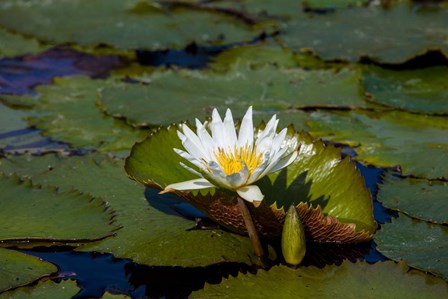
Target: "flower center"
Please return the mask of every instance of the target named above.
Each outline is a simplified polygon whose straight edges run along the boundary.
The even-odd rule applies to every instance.
[[[229,175],[240,172],[246,164],[250,174],[262,163],[262,154],[257,152],[255,146],[251,149],[247,144],[246,146],[239,148],[236,147],[232,150],[226,152],[221,148],[219,148],[215,155],[216,159],[226,175]]]

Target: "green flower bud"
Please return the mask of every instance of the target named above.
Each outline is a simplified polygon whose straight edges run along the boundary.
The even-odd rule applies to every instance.
[[[283,227],[282,238],[281,242],[282,252],[286,262],[289,264],[296,266],[302,261],[305,255],[306,249],[305,232],[299,216],[294,205],[291,205],[286,215],[285,221]]]

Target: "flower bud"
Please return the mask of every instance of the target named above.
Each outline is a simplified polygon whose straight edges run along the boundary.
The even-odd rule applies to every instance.
[[[304,228],[302,224],[299,216],[294,205],[291,205],[286,215],[285,221],[283,227],[282,238],[281,243],[282,251],[284,258],[287,263],[295,266],[299,264],[303,259],[305,255],[306,249],[306,245]]]

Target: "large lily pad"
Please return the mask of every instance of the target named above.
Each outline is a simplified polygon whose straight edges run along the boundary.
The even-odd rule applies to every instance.
[[[441,114],[448,114],[448,79],[448,67],[435,67],[416,70],[400,71],[387,70],[376,67],[370,67],[363,75],[363,79],[362,83],[366,91],[372,95],[372,100],[378,103],[396,108],[418,113]]]
[[[400,1],[399,3],[393,4],[386,9],[380,6],[358,7],[337,10],[333,13],[323,14],[308,14],[297,11],[293,19],[283,24],[281,30],[282,34],[280,37],[286,46],[295,50],[306,48],[312,49],[325,60],[336,60],[357,61],[366,56],[379,62],[396,63],[401,63],[411,58],[424,53],[428,50],[439,49],[448,55],[448,45],[444,42],[448,36],[448,8],[441,6],[437,9],[430,9]]]
[[[6,290],[28,284],[44,276],[49,275],[57,271],[57,267],[50,263],[43,261],[38,258],[17,251],[0,248],[0,292],[4,292]]]
[[[267,271],[259,270],[256,275],[250,273],[226,279],[217,285],[206,284],[204,289],[193,293],[191,298],[252,298],[256,299],[267,298],[329,298],[333,299],[340,298],[348,299],[353,298],[444,298],[448,291],[448,286],[443,280],[432,277],[415,270],[411,270],[404,263],[382,262],[371,265],[364,262],[353,263],[346,261],[340,266],[327,266],[322,269],[314,267],[304,267],[297,269],[293,269],[283,266],[276,266]]]
[[[249,40],[263,32],[235,17],[206,10],[185,7],[158,5],[152,1],[118,0],[95,0],[89,1],[75,0],[73,1],[57,1],[49,3],[37,2],[3,1],[0,7],[0,24],[8,28],[37,37],[39,39],[58,43],[73,42],[84,45],[108,44],[121,49],[133,49],[138,48],[153,49],[180,48],[192,42],[203,44],[230,43]]]
[[[0,27],[0,40],[2,41],[0,44],[0,57],[6,57],[24,55],[22,54],[36,53],[46,49],[38,43],[35,39],[25,38],[19,35],[10,32]]]
[[[58,193],[54,190],[50,190],[32,185],[30,181],[26,180],[22,182],[16,177],[0,176],[0,185],[2,192],[0,213],[2,220],[0,227],[0,239],[3,243],[27,240],[31,241],[48,242],[60,241],[65,242],[86,241],[104,238],[111,235],[118,228],[113,222],[113,211],[109,210],[101,199],[96,199],[88,195],[83,195],[77,192]]]
[[[429,178],[439,178],[448,177],[448,158],[446,154],[448,146],[448,123],[444,117],[431,117],[401,112],[370,112],[353,111],[349,112],[316,112],[311,114],[308,124],[312,133],[325,139],[354,146],[358,155],[357,159],[362,160],[374,165],[388,167],[399,165],[403,174]]]
[[[0,298],[4,299],[9,298],[19,299],[38,298],[58,299],[63,298],[73,298],[80,290],[75,280],[67,280],[57,283],[50,280],[44,282],[40,282],[36,285],[32,286],[28,286],[20,288],[0,294]]]
[[[213,107],[223,108],[231,107],[234,115],[239,117],[243,115],[249,105],[254,105],[255,109],[259,111],[277,109],[285,109],[291,107],[364,107],[368,106],[359,90],[358,83],[360,76],[360,70],[345,69],[338,72],[331,70],[320,70],[308,71],[300,69],[285,70],[271,66],[267,66],[253,70],[243,65],[235,65],[232,71],[225,73],[182,71],[175,72],[169,71],[156,73],[149,77],[140,79],[146,83],[136,83],[132,84],[120,82],[105,88],[101,93],[101,103],[107,113],[117,117],[125,117],[129,123],[136,126],[155,125],[166,125],[184,120],[194,120],[194,117],[204,118],[209,115]]]
[[[447,197],[448,191],[448,183],[440,181],[429,181],[424,179],[406,178],[399,178],[389,174],[383,180],[378,192],[378,199],[385,207],[403,212],[412,217],[432,222],[443,224],[448,224],[448,201]]]
[[[278,175],[273,174],[270,178],[273,183],[259,183],[266,197],[265,203],[258,208],[251,208],[252,214],[258,230],[263,236],[274,237],[280,235],[284,218],[284,209],[276,209],[287,203],[278,199],[287,196],[289,204],[303,202],[299,208],[302,216],[309,215],[302,221],[309,231],[309,235],[320,241],[358,242],[369,239],[376,228],[376,224],[373,218],[370,194],[365,187],[362,178],[355,168],[354,164],[347,159],[340,161],[340,150],[331,147],[325,147],[321,141],[315,141],[306,134],[302,134],[297,137],[302,144],[299,154],[299,158],[289,167]],[[158,188],[162,188],[169,184],[194,179],[194,175],[180,166],[182,158],[174,152],[172,148],[183,148],[177,134],[177,126],[172,126],[166,129],[161,129],[151,135],[144,141],[135,145],[125,167],[130,177],[145,185]],[[227,193],[211,189],[210,194],[206,191],[196,194],[188,192],[175,192],[181,197],[190,202],[217,222],[234,231],[245,234],[245,226],[235,198]],[[307,204],[321,207],[313,212],[311,208]],[[330,218],[325,219],[320,209]],[[347,238],[347,231],[351,232],[351,237]],[[341,222],[346,225],[342,227],[337,227]],[[339,236],[339,230],[345,230]]]
[[[51,136],[55,139],[67,142],[76,147],[81,147],[103,151],[111,151],[116,153],[127,152],[131,147],[133,142],[147,135],[145,131],[132,129],[121,121],[105,116],[96,105],[97,90],[107,84],[104,80],[92,80],[86,77],[76,77],[74,78],[55,79],[55,85],[38,87],[39,98],[34,107],[36,112],[41,113],[37,116],[29,117],[27,120],[29,124],[44,130],[43,133]]]
[[[104,252],[111,253],[120,258],[129,258],[140,264],[167,266],[203,266],[223,262],[241,262],[251,264],[256,259],[249,239],[229,232],[218,230],[189,230],[195,227],[195,222],[176,216],[168,215],[149,206],[144,196],[144,188],[129,180],[123,170],[123,161],[115,160],[98,154],[80,157],[63,158],[53,155],[47,155],[40,157],[20,156],[0,161],[0,171],[9,173],[14,172],[21,176],[29,176],[36,182],[46,186],[57,186],[60,191],[66,191],[74,189],[80,190],[102,198],[116,211],[115,221],[122,226],[115,236],[83,247],[79,250]]]
[[[445,226],[426,222],[413,219],[405,215],[400,213],[398,218],[394,219],[392,223],[384,224],[374,237],[377,244],[377,250],[384,255],[389,258],[396,261],[403,260],[410,266],[432,273],[443,278],[448,281],[448,268],[445,266],[448,265],[448,228]]]

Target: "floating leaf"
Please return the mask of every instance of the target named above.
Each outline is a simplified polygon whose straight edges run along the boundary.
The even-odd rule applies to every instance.
[[[145,131],[137,130],[130,128],[118,120],[105,116],[96,105],[97,90],[107,84],[104,80],[94,80],[84,77],[75,77],[77,78],[55,79],[55,85],[38,87],[37,91],[40,95],[39,101],[35,103],[35,111],[41,114],[27,119],[30,124],[44,130],[43,133],[52,136],[52,138],[70,143],[74,146],[100,150],[101,151],[126,152],[131,146],[134,141],[147,135]]]
[[[418,113],[441,114],[448,114],[448,80],[445,79],[448,77],[448,67],[434,67],[415,70],[399,71],[387,70],[376,67],[369,67],[363,75],[362,84],[365,90],[371,95],[374,102],[400,109]]]
[[[429,181],[424,179],[406,178],[399,178],[389,174],[383,180],[378,192],[378,199],[386,208],[397,210],[415,218],[432,222],[444,224],[448,224],[448,202],[447,198],[448,190],[448,183],[440,181]]]
[[[231,107],[235,116],[242,116],[249,105],[253,105],[257,112],[284,109],[291,107],[365,107],[369,104],[364,102],[358,86],[361,71],[346,69],[336,72],[332,70],[323,70],[307,71],[300,69],[283,70],[272,66],[267,66],[253,70],[243,65],[236,65],[231,72],[225,73],[182,71],[168,71],[156,73],[149,77],[140,79],[149,83],[135,83],[131,84],[120,82],[105,88],[101,93],[100,102],[107,113],[120,118],[125,117],[130,124],[135,126],[158,125],[166,125],[184,120],[194,120],[194,117],[204,118],[210,114],[213,107],[224,108]]]
[[[350,112],[315,112],[310,115],[310,119],[307,123],[314,135],[340,143],[344,143],[356,147],[357,159],[379,166],[388,167],[400,165],[403,174],[429,178],[437,178],[448,177],[448,158],[446,154],[448,146],[448,123],[444,117],[431,117],[401,112],[370,112],[352,111]]]
[[[304,7],[305,7],[312,10],[328,10],[329,13],[334,11],[334,9],[339,8],[351,7],[355,6],[359,6],[363,4],[369,3],[368,0],[336,0],[338,1],[332,0],[304,0],[303,3]]]
[[[262,44],[252,44],[234,48],[227,50],[212,58],[212,63],[210,64],[210,68],[220,71],[231,69],[233,65],[238,63],[248,65],[252,67],[260,67],[269,64],[284,68],[289,68],[298,67],[310,69],[329,68],[332,64],[326,63],[317,57],[312,53],[308,52],[300,53],[295,53],[289,49],[281,47],[275,44],[269,43]]]
[[[7,173],[14,172],[21,176],[31,177],[34,182],[47,186],[57,186],[59,191],[64,192],[75,189],[103,198],[116,212],[115,222],[123,226],[114,237],[84,246],[77,250],[104,252],[112,253],[116,257],[132,259],[134,262],[153,266],[203,266],[223,262],[239,262],[252,264],[256,259],[249,239],[229,232],[218,230],[190,230],[196,226],[193,221],[163,213],[149,206],[143,194],[144,189],[128,178],[124,172],[122,161],[108,158],[99,154],[77,157],[63,158],[53,155],[46,155],[41,157],[19,156],[0,160],[0,170]],[[156,192],[152,192],[152,196],[157,196]]]
[[[95,0],[89,1],[75,0],[73,1],[57,1],[49,3],[35,2],[3,1],[0,7],[0,24],[10,29],[37,37],[42,40],[58,43],[74,42],[81,45],[87,45],[108,44],[121,49],[134,49],[138,48],[153,49],[179,48],[193,42],[201,44],[231,43],[250,40],[263,32],[238,18],[202,9],[183,7],[177,5],[167,6],[148,1],[118,0]],[[9,17],[14,14],[14,18]]]
[[[376,228],[376,224],[373,218],[371,197],[362,179],[354,164],[347,159],[340,160],[340,150],[330,147],[325,147],[321,141],[314,141],[308,134],[300,134],[299,139],[302,144],[298,159],[285,170],[277,174],[271,174],[270,179],[275,183],[259,183],[260,187],[265,195],[264,204],[257,208],[249,206],[257,229],[262,235],[271,237],[280,236],[284,219],[284,211],[277,209],[274,203],[279,204],[284,203],[278,199],[287,195],[289,201],[302,202],[317,205],[322,207],[315,210],[305,204],[305,210],[299,213],[305,227],[314,229],[309,234],[323,242],[328,241],[357,242],[369,239]],[[182,148],[181,142],[176,133],[178,127],[172,126],[166,129],[159,129],[142,142],[135,145],[130,156],[126,161],[125,168],[131,178],[145,185],[159,188],[163,188],[169,184],[193,179],[197,177],[179,165],[183,159],[174,152],[172,148]],[[227,228],[240,233],[246,232],[240,210],[236,206],[236,199],[228,193],[211,189],[210,195],[205,188],[199,194],[177,191],[176,194],[194,205],[213,219]],[[276,194],[287,188],[280,197]],[[313,221],[307,224],[307,220]]]
[[[49,275],[57,271],[57,267],[50,263],[43,261],[38,258],[13,250],[0,248],[0,292],[28,284],[44,276]],[[2,298],[1,294],[0,298]]]
[[[26,38],[16,34],[10,32],[0,27],[0,40],[2,41],[0,44],[0,57],[6,57],[17,56],[25,54],[34,53],[38,53],[46,48],[42,46],[34,39]]]
[[[429,50],[439,49],[448,56],[448,45],[444,42],[448,37],[448,7],[442,5],[434,10],[400,1],[399,3],[392,4],[386,9],[380,6],[358,7],[339,9],[332,13],[324,14],[312,14],[302,13],[297,9],[294,17],[282,25],[280,38],[285,46],[297,51],[304,48],[312,49],[321,57],[326,60],[334,60],[357,61],[366,56],[376,61],[386,63],[402,63]]]
[[[86,241],[104,238],[111,235],[118,227],[112,223],[113,212],[107,209],[102,199],[95,199],[88,195],[82,195],[76,192],[58,193],[54,190],[50,190],[33,186],[30,181],[21,182],[17,177],[0,176],[0,186],[2,191],[0,214],[2,221],[0,225],[0,239],[3,243],[27,240],[29,241],[50,242],[59,241],[63,242]]]
[[[403,260],[410,266],[414,267],[421,270],[430,272],[443,278],[448,281],[448,268],[445,266],[448,265],[448,228],[445,226],[412,219],[400,213],[398,218],[393,219],[392,223],[384,224],[375,236],[375,241],[378,245],[377,250],[384,255],[389,258],[396,261]]]
[[[80,289],[77,285],[76,281],[72,280],[65,280],[58,283],[49,280],[44,282],[40,282],[36,285],[32,286],[28,286],[20,288],[0,294],[0,299],[12,298],[16,299],[41,298],[51,299],[68,298],[72,298],[77,294]]]
[[[190,298],[256,298],[329,298],[333,299],[342,298],[346,299],[357,298],[444,298],[448,290],[448,285],[444,281],[411,269],[403,263],[381,262],[371,265],[364,262],[353,263],[346,261],[340,266],[327,266],[321,269],[312,266],[293,269],[282,266],[273,267],[269,271],[259,270],[256,275],[252,274],[240,275],[226,279],[217,285],[206,284],[204,289],[193,293]]]

